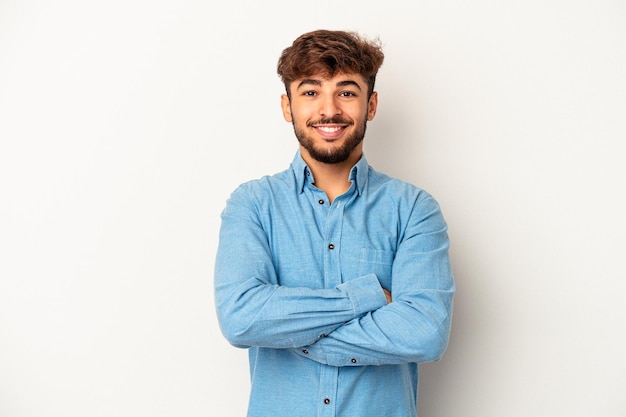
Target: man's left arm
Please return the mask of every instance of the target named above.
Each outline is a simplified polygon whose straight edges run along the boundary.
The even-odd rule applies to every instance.
[[[295,350],[301,355],[321,363],[336,366],[350,366],[377,365],[432,361],[440,359],[447,347],[450,332],[453,299],[455,288],[449,256],[449,242],[446,225],[438,204],[431,196],[416,203],[395,256],[392,271],[392,302],[374,311],[346,323],[312,345]]]

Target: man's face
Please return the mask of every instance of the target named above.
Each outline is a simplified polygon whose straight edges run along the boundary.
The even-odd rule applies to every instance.
[[[322,163],[335,164],[350,160],[354,162],[361,155],[363,138],[365,134],[367,121],[372,120],[375,114],[377,105],[377,92],[373,93],[369,99],[366,80],[360,74],[339,74],[332,78],[314,77],[296,80],[289,86],[291,98],[283,94],[281,102],[284,116],[286,121],[293,123],[295,134],[304,153],[308,153],[312,158]]]

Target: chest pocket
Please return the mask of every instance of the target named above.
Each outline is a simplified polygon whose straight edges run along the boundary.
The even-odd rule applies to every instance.
[[[374,273],[383,287],[388,290],[391,290],[391,283],[392,267],[395,253],[391,251],[377,250],[376,249],[362,248],[360,252],[359,269],[359,276]]]

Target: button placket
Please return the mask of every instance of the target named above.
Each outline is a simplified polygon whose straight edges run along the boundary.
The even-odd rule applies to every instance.
[[[343,220],[343,213],[345,204],[341,200],[341,196],[330,204],[327,199],[323,200],[327,203],[323,206],[326,210],[326,220],[324,237],[325,241],[324,272],[325,284],[326,288],[334,288],[342,282],[341,273],[340,257]]]
[[[339,368],[337,367],[323,365],[321,370],[320,377],[319,405],[318,413],[318,417],[336,417],[337,396]]]

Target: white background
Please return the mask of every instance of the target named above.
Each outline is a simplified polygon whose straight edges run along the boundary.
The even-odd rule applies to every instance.
[[[626,192],[626,3],[617,0],[435,1],[210,2],[197,0],[29,1],[0,0],[0,417],[97,417],[244,416],[249,386],[246,352],[227,345],[217,328],[212,295],[212,273],[221,210],[230,192],[243,181],[287,168],[297,144],[278,107],[283,88],[275,72],[278,55],[299,33],[320,28],[355,30],[383,41],[386,58],[377,82],[380,100],[377,118],[369,124],[365,151],[373,167],[419,185],[438,198],[449,224],[457,292],[451,342],[442,362],[421,365],[420,417],[617,417],[626,415]]]

